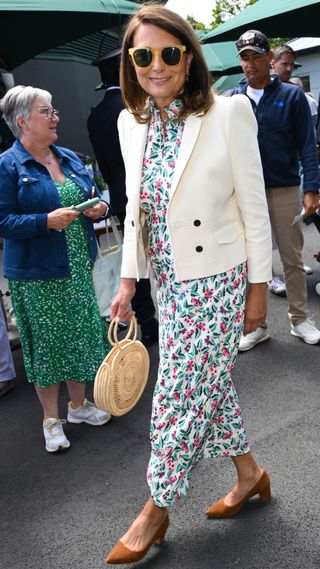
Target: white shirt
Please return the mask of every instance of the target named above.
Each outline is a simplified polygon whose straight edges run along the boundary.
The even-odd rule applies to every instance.
[[[318,107],[317,102],[313,97],[306,93],[305,93],[310,109],[312,116],[317,115],[318,111]]]
[[[247,94],[249,98],[255,101],[256,105],[258,105],[260,100],[262,97],[264,93],[264,89],[255,89],[248,85],[247,88]]]

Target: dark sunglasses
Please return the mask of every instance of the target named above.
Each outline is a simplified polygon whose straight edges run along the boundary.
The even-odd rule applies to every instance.
[[[172,46],[164,47],[160,49],[154,49],[147,47],[140,47],[132,48],[128,49],[128,53],[132,58],[134,63],[137,67],[144,68],[151,66],[157,53],[161,58],[164,64],[171,67],[179,65],[181,61],[183,53],[186,51],[186,46],[182,45],[180,46]]]
[[[269,50],[269,46],[267,42],[262,38],[256,36],[246,39],[238,38],[240,39],[236,41],[236,46],[238,50],[246,46],[254,46],[258,47],[266,52],[270,51]]]

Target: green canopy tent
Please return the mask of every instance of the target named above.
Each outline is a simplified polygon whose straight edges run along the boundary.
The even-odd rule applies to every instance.
[[[237,51],[234,42],[221,42],[219,43],[213,43],[202,45],[202,51],[210,72],[217,76],[229,74],[238,73],[242,70],[237,55]]]
[[[46,60],[67,61],[71,61],[90,65],[92,61],[105,54],[119,47],[121,40],[121,33],[117,30],[105,30],[96,32],[50,49],[35,56],[35,59]]]
[[[237,73],[239,74],[227,75],[221,76],[213,85],[213,90],[221,94],[225,92],[238,86],[241,79],[245,77],[243,73]]]
[[[0,38],[0,67],[10,70],[41,53],[58,46],[63,50],[62,46],[68,42],[71,50],[73,41],[98,32],[102,32],[95,38],[96,44],[96,49],[91,60],[99,55],[99,48],[103,52],[114,48],[121,31],[122,26],[126,19],[137,7],[137,3],[127,0],[0,0],[1,33]],[[81,55],[81,48],[77,47]]]
[[[204,36],[201,40],[205,43],[216,41],[217,42],[236,39],[244,32],[249,29],[259,29],[269,37],[291,37],[311,36],[319,37],[320,3],[318,0],[258,0],[256,3],[250,6],[239,14],[231,18]]]

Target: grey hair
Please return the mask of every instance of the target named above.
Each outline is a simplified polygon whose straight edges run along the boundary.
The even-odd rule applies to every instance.
[[[298,77],[294,77],[290,79],[290,82],[298,86],[303,90],[304,90],[303,84],[302,80]]]
[[[34,102],[37,98],[43,98],[47,100],[49,104],[51,104],[52,96],[48,91],[30,86],[19,85],[9,89],[0,102],[0,110],[2,113],[5,121],[16,138],[20,139],[23,133],[20,127],[17,123],[17,118],[22,116],[27,119],[29,118]]]

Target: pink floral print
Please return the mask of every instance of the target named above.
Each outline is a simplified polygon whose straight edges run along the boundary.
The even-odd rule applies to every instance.
[[[242,264],[225,273],[201,279],[180,282],[176,280],[171,246],[167,229],[167,210],[171,183],[184,129],[184,121],[178,119],[181,109],[181,101],[176,100],[167,109],[169,120],[163,123],[158,110],[154,108],[145,150],[140,197],[140,207],[146,212],[149,234],[149,252],[159,308],[160,328],[160,365],[153,400],[151,422],[151,455],[148,468],[147,477],[153,499],[158,506],[169,506],[187,493],[191,469],[204,457],[228,457],[248,452],[249,448],[236,392],[231,377],[242,327],[246,280],[246,265]]]

